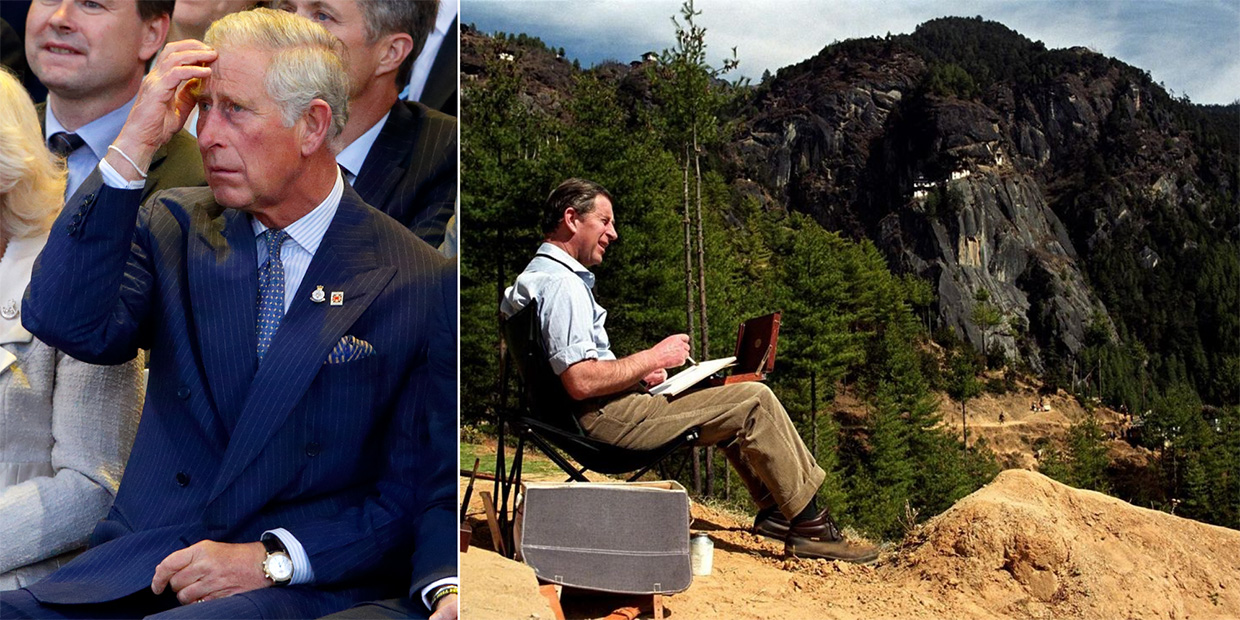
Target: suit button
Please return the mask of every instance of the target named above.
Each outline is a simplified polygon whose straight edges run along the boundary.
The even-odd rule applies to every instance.
[[[184,400],[189,398],[190,394],[190,389],[184,386],[178,389],[177,394],[178,398]]]
[[[87,206],[93,203],[95,199],[95,194],[90,193],[84,197],[83,202],[83,206]]]
[[[315,457],[319,455],[321,451],[321,447],[319,443],[315,442],[311,442],[306,445],[305,452],[308,457]]]
[[[71,222],[76,225],[81,223],[82,215],[81,213],[77,213],[72,217]]]
[[[190,479],[189,475],[183,472],[178,472],[176,475],[176,481],[179,486],[184,487],[188,486]]]
[[[77,229],[77,225],[75,224],[71,224],[66,227],[66,229],[67,233],[72,236],[76,231]]]

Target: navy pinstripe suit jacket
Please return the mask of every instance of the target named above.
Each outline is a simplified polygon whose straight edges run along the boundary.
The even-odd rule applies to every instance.
[[[354,184],[357,191],[364,201],[396,219],[433,247],[438,247],[443,241],[446,225],[453,213],[457,196],[457,120],[416,102],[397,101],[390,110],[388,119],[370,149]]]
[[[306,547],[319,586],[359,600],[397,596],[455,572],[456,300],[455,267],[403,227],[367,205],[349,187],[261,366],[257,363],[255,326],[257,275],[254,236],[246,214],[216,205],[208,188],[183,188],[159,193],[139,209],[140,192],[103,187],[97,170],[63,210],[35,267],[23,314],[31,331],[50,344],[91,363],[115,363],[134,358],[139,347],[150,348],[150,385],[137,437],[114,507],[94,531],[91,550],[29,589],[42,603],[84,603],[114,600],[149,587],[156,566],[167,554],[203,539],[252,543],[267,529],[284,526]],[[342,364],[324,364],[329,353],[345,334],[369,342],[376,354]],[[345,293],[342,306],[310,301],[315,286]]]

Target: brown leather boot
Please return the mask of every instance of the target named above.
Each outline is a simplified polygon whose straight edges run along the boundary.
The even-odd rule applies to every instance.
[[[876,560],[880,549],[876,546],[849,542],[845,540],[831,517],[827,509],[823,509],[814,518],[792,524],[788,528],[785,543],[785,554],[790,556],[804,558],[838,560],[861,564],[867,564]]]
[[[789,520],[777,509],[766,514],[762,514],[768,511],[763,511],[756,515],[754,523],[751,529],[752,533],[783,541],[786,537],[789,526]]]
[[[790,535],[785,542],[785,555],[801,558],[836,560],[859,564],[870,564],[877,559],[880,550],[877,546],[850,542],[843,540],[831,541],[813,540]]]
[[[798,523],[799,537],[833,541],[842,538],[838,528],[830,517],[828,510],[824,509],[812,519]],[[778,510],[769,515],[756,517],[752,529],[753,533],[782,541],[786,539],[791,523]]]

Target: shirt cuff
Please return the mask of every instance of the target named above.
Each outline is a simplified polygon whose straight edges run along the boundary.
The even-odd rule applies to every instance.
[[[105,159],[100,159],[99,168],[104,184],[115,189],[126,189],[128,190],[141,189],[145,186],[145,180],[143,179],[132,181],[128,181],[115,170]]]
[[[430,604],[429,595],[442,586],[450,585],[459,587],[459,578],[455,577],[450,577],[435,581],[421,590],[421,599],[427,609],[433,611]]]
[[[292,533],[283,528],[277,528],[264,532],[264,535],[271,534],[277,537],[288,552],[293,565],[293,575],[288,585],[298,585],[314,582],[314,576],[313,569],[302,545]]]

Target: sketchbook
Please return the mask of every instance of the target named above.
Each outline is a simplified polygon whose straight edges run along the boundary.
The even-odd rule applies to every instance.
[[[651,395],[664,395],[672,397],[677,395],[717,372],[736,363],[737,358],[734,356],[701,362],[689,367],[649,390]]]

